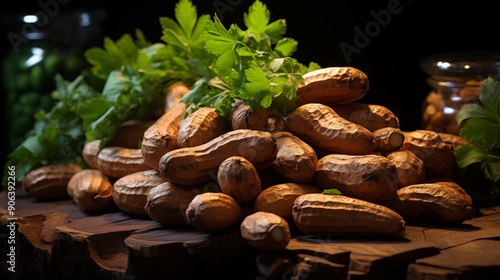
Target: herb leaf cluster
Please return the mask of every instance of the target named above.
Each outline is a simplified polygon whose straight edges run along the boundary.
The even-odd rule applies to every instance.
[[[481,104],[468,104],[458,112],[456,119],[457,123],[464,124],[460,131],[460,136],[469,141],[470,144],[461,147],[455,151],[455,156],[459,167],[464,168],[473,164],[480,164],[483,173],[485,177],[494,182],[500,182],[500,83],[489,77],[482,82],[479,98]],[[492,191],[500,193],[500,189]]]

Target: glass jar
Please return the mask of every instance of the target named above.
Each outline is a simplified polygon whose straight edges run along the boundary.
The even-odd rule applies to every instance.
[[[443,132],[458,135],[460,131],[460,127],[455,120],[456,115],[464,105],[471,103],[480,103],[479,96],[481,85],[484,79],[491,77],[497,80],[500,78],[500,52],[492,51],[470,51],[468,52],[455,52],[441,53],[429,56],[423,59],[420,64],[421,69],[428,75],[427,83],[431,88],[424,102],[422,110],[422,128],[439,132]]]
[[[55,74],[60,74],[64,80],[73,81],[88,65],[83,53],[89,48],[101,44],[101,23],[105,17],[105,10],[76,8],[63,10],[62,7],[58,13],[52,16],[45,14],[42,10],[33,12],[5,14],[2,15],[2,25],[9,43],[2,61],[2,87],[4,91],[3,103],[8,135],[7,140],[9,152],[22,143],[28,131],[32,129],[35,122],[34,116],[39,110],[50,111],[53,105],[51,94],[55,89]]]

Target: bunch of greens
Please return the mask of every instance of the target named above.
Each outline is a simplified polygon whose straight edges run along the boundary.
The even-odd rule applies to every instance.
[[[84,104],[86,100],[95,98],[100,94],[88,85],[83,76],[80,76],[70,83],[63,80],[60,75],[56,75],[55,80],[56,80],[57,90],[54,98],[57,101],[50,112],[39,111],[35,116],[35,124],[33,129],[29,132],[22,144],[10,153],[6,166],[14,166],[16,169],[16,178],[22,178],[33,168],[40,165],[65,162],[75,162],[80,164],[84,164],[79,148],[84,140],[85,136],[82,126],[82,120],[78,113],[81,108],[81,104]],[[4,181],[2,186],[7,186]]]
[[[55,104],[49,112],[40,111],[35,116],[35,124],[33,129],[29,131],[25,140],[8,155],[6,166],[16,166],[16,179],[21,180],[27,173],[36,167],[49,164],[68,163],[77,163],[85,167],[87,166],[81,156],[81,152],[85,143],[92,140],[101,139],[103,146],[110,140],[124,121],[134,118],[143,119],[149,116],[158,103],[164,85],[168,80],[162,67],[162,62],[155,59],[157,51],[162,48],[164,44],[152,44],[144,40],[141,32],[137,31],[137,41],[127,34],[115,42],[106,37],[103,50],[99,48],[89,49],[86,53],[87,59],[93,65],[92,72],[85,71],[72,82],[65,81],[60,75],[56,75],[56,88],[53,93]]]
[[[143,33],[137,30],[135,40],[130,34],[125,34],[115,42],[106,37],[102,48],[94,47],[84,53],[91,67],[88,75],[81,75],[72,82],[68,82],[57,76],[56,103],[50,112],[38,112],[35,125],[23,143],[9,154],[6,166],[16,166],[17,179],[21,180],[31,170],[39,166],[57,163],[78,163],[85,167],[81,152],[84,144],[89,141],[99,139],[102,147],[111,140],[122,123],[130,119],[142,119],[151,117],[153,112],[159,108],[164,91],[171,83],[182,81],[191,87],[191,91],[181,100],[187,104],[186,114],[202,107],[215,107],[221,115],[228,117],[235,99],[241,100],[253,110],[259,107],[269,108],[279,115],[285,115],[295,108],[296,88],[302,81],[302,74],[321,67],[314,63],[305,66],[292,57],[297,47],[297,41],[284,37],[286,26],[285,20],[270,21],[270,13],[266,6],[258,0],[253,3],[243,18],[246,29],[242,29],[235,24],[226,29],[217,16],[202,15],[198,17],[196,7],[188,0],[180,0],[175,7],[175,20],[165,17],[159,18],[162,31],[161,43],[151,43],[145,39]],[[100,86],[88,81],[96,79],[102,82]]]
[[[470,144],[463,146],[456,150],[455,155],[459,167],[464,169],[475,165],[479,165],[481,171],[485,178],[494,183],[490,191],[490,196],[496,196],[500,194],[500,154],[500,83],[489,77],[482,82],[479,98],[481,104],[469,104],[459,111],[456,117],[457,123],[464,124],[460,131],[460,136],[469,141]]]
[[[302,75],[310,70],[318,69],[319,65],[311,62],[308,68],[292,57],[297,48],[297,41],[283,36],[286,31],[286,23],[283,19],[270,22],[270,13],[266,6],[258,0],[254,2],[243,18],[246,30],[242,29],[233,23],[227,30],[215,14],[213,21],[209,20],[208,16],[202,16],[196,21],[196,10],[188,0],[181,0],[176,8],[176,13],[178,24],[169,18],[160,18],[163,34],[162,39],[170,46],[174,46],[187,57],[186,63],[195,69],[200,76],[193,86],[191,91],[181,100],[188,104],[187,112],[196,110],[201,107],[212,107],[217,109],[219,114],[227,117],[231,110],[231,106],[235,99],[241,100],[253,110],[259,107],[270,108],[283,116],[295,108],[296,92],[297,86],[303,83]]]

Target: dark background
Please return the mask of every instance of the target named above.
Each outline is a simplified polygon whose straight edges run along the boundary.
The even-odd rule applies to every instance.
[[[367,95],[362,101],[386,106],[398,116],[404,130],[420,129],[420,116],[421,104],[430,89],[426,83],[426,76],[419,67],[420,60],[429,55],[442,52],[477,50],[498,50],[498,12],[485,1],[419,1],[415,0],[353,1],[288,1],[282,0],[264,1],[271,13],[271,20],[286,19],[288,28],[286,36],[299,41],[298,50],[293,56],[306,65],[310,60],[319,63],[322,67],[337,66],[350,66],[358,68],[367,74],[370,80],[370,89]],[[33,1],[13,1],[11,9],[3,8],[3,15],[13,11],[40,11],[42,7],[39,2],[56,4],[61,11],[75,7],[101,8],[108,14],[102,23],[103,35],[115,40],[125,33],[133,34],[136,28],[142,30],[150,42],[161,42],[161,28],[159,22],[160,17],[174,17],[174,8],[177,1],[78,1],[37,0]],[[199,14],[213,14],[217,13],[227,28],[232,22],[244,28],[242,17],[254,1],[242,0],[192,0]],[[370,26],[371,36],[361,44],[355,41],[356,29],[364,30]],[[357,48],[358,53],[346,56],[339,47],[342,43]],[[2,54],[10,47],[4,32],[2,39]],[[383,24],[377,23],[374,14],[385,15]],[[390,6],[396,6],[399,12],[390,14]],[[4,122],[10,121],[8,116]],[[7,151],[3,151],[3,158]]]

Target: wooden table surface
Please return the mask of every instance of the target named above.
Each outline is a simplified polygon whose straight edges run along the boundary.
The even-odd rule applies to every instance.
[[[411,279],[500,279],[500,204],[476,206],[476,216],[460,225],[426,224],[407,223],[406,233],[399,238],[386,239],[306,236],[298,234],[293,230],[293,238],[285,250],[265,252],[254,249],[242,239],[238,228],[223,233],[211,234],[202,233],[188,226],[167,228],[150,219],[133,217],[117,210],[91,215],[82,211],[70,199],[50,202],[37,202],[19,190],[15,202],[15,214],[17,229],[15,240],[15,273],[8,271],[7,256],[10,246],[7,241],[11,230],[6,225],[10,216],[7,210],[8,201],[4,192],[0,199],[1,226],[0,235],[0,260],[2,268],[0,279],[83,279],[128,280],[151,279]]]

